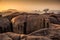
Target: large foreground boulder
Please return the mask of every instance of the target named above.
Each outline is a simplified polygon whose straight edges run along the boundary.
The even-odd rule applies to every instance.
[[[25,15],[20,15],[16,17],[14,17],[11,21],[13,25],[13,31],[16,33],[22,33],[27,34],[39,29],[42,28],[43,24],[43,22],[42,24],[43,20],[41,16],[37,15],[27,15],[23,14]]]
[[[49,28],[50,24],[49,19],[44,16],[44,18],[42,15],[32,14],[21,14],[21,15],[14,17],[11,21],[13,25],[13,30],[15,33],[19,33],[22,34],[20,33],[28,34],[35,31],[40,29],[43,28]]]

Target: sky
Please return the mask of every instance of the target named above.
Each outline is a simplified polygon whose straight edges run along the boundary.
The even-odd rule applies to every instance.
[[[51,10],[60,10],[60,0],[0,0],[0,11],[5,10],[11,9],[15,9],[21,11],[25,11],[38,10],[43,10],[47,8]]]

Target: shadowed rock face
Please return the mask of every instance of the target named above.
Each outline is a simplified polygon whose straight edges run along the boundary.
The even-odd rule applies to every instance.
[[[51,17],[49,18],[51,23],[58,24],[59,23],[57,19],[53,17]]]
[[[56,14],[57,15],[51,15],[49,19],[50,19],[50,22],[56,24],[60,24],[60,15]]]
[[[0,33],[11,31],[10,21],[6,18],[0,17]]]

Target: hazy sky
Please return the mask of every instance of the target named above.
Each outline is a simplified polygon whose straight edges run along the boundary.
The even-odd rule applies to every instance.
[[[49,8],[51,10],[60,10],[60,1],[58,0],[0,0],[0,11],[3,10],[12,9],[16,9],[21,11],[25,11],[36,10],[42,10],[46,8]]]

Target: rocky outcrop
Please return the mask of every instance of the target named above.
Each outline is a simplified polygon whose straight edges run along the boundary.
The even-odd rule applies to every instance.
[[[11,29],[10,21],[6,18],[0,17],[0,33],[7,32],[13,31]]]
[[[12,40],[8,35],[4,34],[0,34],[0,40]]]

